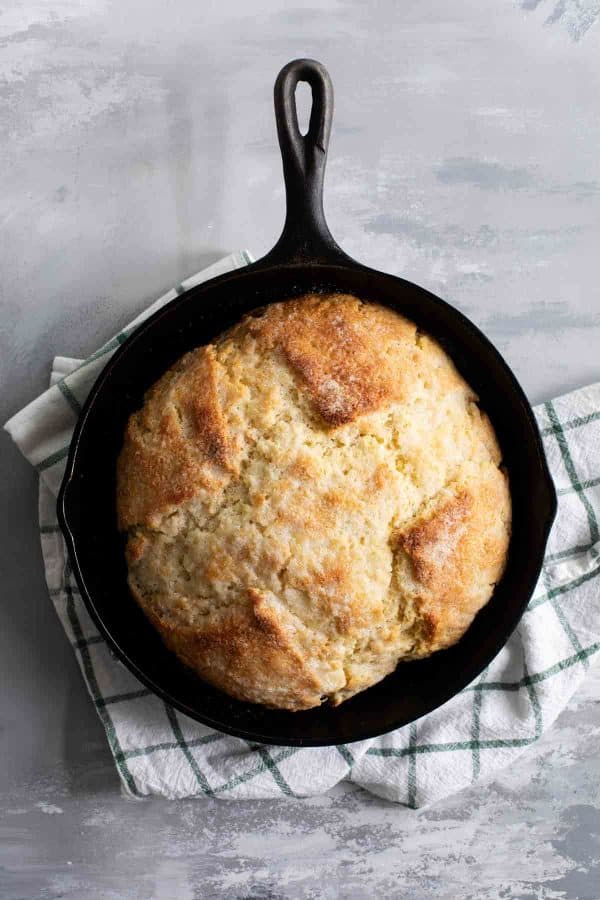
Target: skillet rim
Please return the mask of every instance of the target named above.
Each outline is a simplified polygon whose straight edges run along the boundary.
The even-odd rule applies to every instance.
[[[521,620],[541,571],[547,540],[556,514],[557,498],[538,427],[531,406],[514,374],[498,350],[479,328],[457,309],[428,290],[405,279],[364,266],[343,255],[333,261],[305,261],[269,264],[265,259],[216,277],[195,287],[175,298],[143,322],[114,353],[92,386],[74,430],[57,503],[58,521],[66,542],[72,569],[83,601],[100,632],[117,656],[136,677],[155,694],[192,719],[224,733],[269,745],[308,747],[332,746],[341,741],[326,738],[284,737],[239,727],[198,712],[159,684],[132,660],[127,651],[112,634],[88,589],[77,551],[77,531],[69,520],[69,492],[77,473],[78,453],[86,425],[107,379],[125,355],[165,318],[171,316],[183,306],[200,301],[201,295],[210,291],[216,286],[246,278],[251,274],[260,275],[288,269],[290,287],[294,282],[293,273],[314,271],[318,282],[318,271],[339,269],[360,272],[376,281],[382,279],[397,287],[406,286],[427,296],[429,300],[451,315],[466,330],[482,349],[487,361],[493,359],[503,370],[510,384],[513,399],[520,407],[528,427],[530,443],[526,451],[535,452],[539,478],[537,488],[546,502],[546,509],[539,512],[542,526],[535,564],[531,565],[529,582],[521,587],[523,598],[506,624],[497,630],[492,652],[482,665],[469,668],[468,661],[453,678],[449,678],[445,689],[440,688],[434,701],[424,704],[420,715],[407,719],[401,717],[384,730],[356,728],[356,736],[344,739],[344,743],[373,739],[419,719],[443,705],[476,679],[502,649]]]

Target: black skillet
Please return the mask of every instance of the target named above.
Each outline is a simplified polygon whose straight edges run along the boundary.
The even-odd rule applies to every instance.
[[[287,195],[287,213],[283,233],[271,253],[249,267],[211,280],[180,296],[141,325],[112,358],[93,387],[75,429],[58,504],[58,515],[82,598],[111,648],[140,681],[183,713],[214,728],[258,742],[310,746],[337,744],[373,737],[404,725],[440,706],[477,677],[502,648],[523,613],[539,575],[548,534],[555,514],[556,498],[532,411],[514,375],[486,337],[456,309],[414,284],[356,263],[335,244],[324,219],[322,188],[333,106],[332,82],[323,66],[312,60],[296,60],[281,70],[275,85],[275,108]],[[496,429],[510,477],[513,507],[513,532],[506,571],[491,600],[456,646],[422,661],[401,664],[388,678],[338,707],[326,705],[310,711],[291,713],[236,701],[198,679],[167,650],[128,593],[122,540],[115,527],[115,465],[128,415],[140,407],[145,390],[186,351],[210,341],[252,308],[315,290],[347,292],[394,308],[437,338],[478,394]],[[308,133],[302,137],[297,122],[295,91],[300,80],[312,87],[313,102]]]

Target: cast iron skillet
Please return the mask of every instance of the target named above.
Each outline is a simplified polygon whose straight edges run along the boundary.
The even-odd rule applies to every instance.
[[[281,70],[275,85],[275,108],[287,196],[287,213],[283,232],[273,251],[250,267],[220,276],[189,291],[149,318],[116,352],[93,387],[75,429],[58,504],[58,518],[68,546],[73,571],[86,606],[111,648],[140,681],[183,713],[214,728],[258,742],[305,746],[328,745],[370,738],[406,724],[440,706],[476,677],[501,649],[523,613],[539,575],[546,541],[556,510],[556,497],[531,409],[513,374],[491,343],[462,314],[427,291],[407,281],[375,271],[350,259],[335,243],[324,220],[322,186],[333,108],[332,82],[322,64],[309,60],[296,60]],[[186,351],[210,341],[252,308],[315,290],[347,292],[394,308],[436,337],[480,396],[481,406],[488,412],[496,429],[510,477],[514,525],[506,572],[492,597],[458,645],[422,661],[401,664],[388,678],[336,708],[326,705],[306,712],[275,711],[231,699],[184,668],[165,647],[128,592],[122,540],[115,527],[115,466],[128,416],[141,406],[145,390]],[[302,137],[297,122],[295,91],[300,80],[312,87],[313,102],[308,133]]]

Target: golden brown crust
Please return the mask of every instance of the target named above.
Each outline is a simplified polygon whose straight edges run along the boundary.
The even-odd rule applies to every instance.
[[[458,640],[490,595],[504,568],[510,532],[510,495],[494,431],[473,393],[439,345],[394,312],[346,295],[310,295],[253,313],[211,345],[187,354],[148,391],[143,408],[130,419],[117,471],[119,527],[128,534],[127,559],[132,593],[171,649],[202,677],[238,698],[279,708],[302,709],[317,705],[323,696],[336,704],[383,678],[400,660],[424,656]]]
[[[271,306],[263,316],[250,322],[249,331],[261,342],[272,348],[279,348],[298,377],[312,404],[328,425],[337,426],[345,424],[400,397],[403,385],[403,371],[396,366],[397,358],[390,357],[390,348],[402,347],[406,350],[414,348],[415,325],[384,308],[364,303],[349,295],[337,295],[333,298],[309,294],[301,299]]]
[[[474,501],[472,497],[464,488],[438,506],[429,516],[419,520],[398,536],[398,546],[409,556],[415,577],[422,585],[430,589],[434,589],[442,584],[449,567],[456,568],[461,559],[461,546],[468,520],[472,513]]]
[[[224,616],[218,623],[203,629],[175,626],[170,621],[155,614],[150,616],[168,646],[186,664],[209,682],[241,700],[294,710],[308,709],[320,703],[320,682],[308,669],[303,658],[262,592],[249,588],[248,597],[249,603]]]
[[[146,396],[143,408],[130,418],[126,431],[124,445],[118,461],[118,496],[117,501],[119,528],[124,530],[136,525],[153,524],[163,514],[192,498],[201,490],[215,491],[222,487],[235,468],[217,393],[217,366],[214,347],[208,346],[185,356],[155,384]]]
[[[397,547],[408,562],[414,584],[407,579],[406,584],[423,622],[419,641],[413,655],[423,656],[454,643],[462,635],[493,589],[504,568],[510,516],[506,476],[499,470],[492,470],[486,479],[469,488],[459,487],[454,494],[447,495],[425,515],[397,536]]]

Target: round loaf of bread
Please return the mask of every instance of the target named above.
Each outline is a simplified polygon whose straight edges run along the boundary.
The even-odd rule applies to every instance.
[[[118,525],[127,536],[128,581],[133,595],[171,650],[200,676],[238,699],[291,710],[308,709],[328,700],[336,704],[381,680],[402,660],[420,658],[456,643],[490,597],[506,563],[512,515],[509,488],[494,430],[474,394],[441,347],[409,321],[389,309],[347,295],[319,294],[274,304],[250,314],[217,341],[186,354],[147,393],[142,409],[130,417],[118,466]]]

